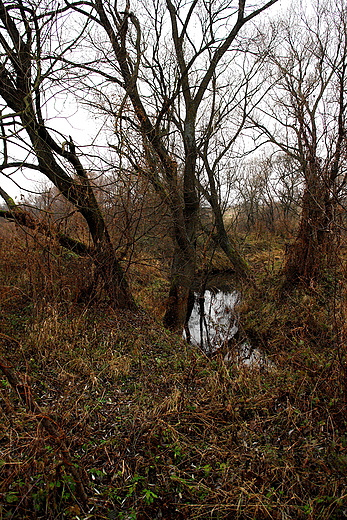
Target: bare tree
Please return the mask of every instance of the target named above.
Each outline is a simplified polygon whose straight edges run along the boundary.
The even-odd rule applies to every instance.
[[[12,2],[0,1],[0,40],[1,54],[0,77],[1,119],[1,140],[3,148],[3,160],[0,169],[3,173],[14,168],[27,168],[39,171],[49,179],[81,214],[85,219],[93,241],[93,247],[89,249],[96,266],[95,280],[101,280],[110,297],[112,304],[122,307],[133,307],[134,305],[121,265],[114,249],[89,177],[80,155],[71,136],[65,138],[63,143],[58,142],[54,133],[45,122],[45,112],[47,101],[50,95],[54,96],[54,81],[58,84],[65,71],[61,67],[61,61],[51,57],[56,26],[64,21],[59,19],[65,12],[53,3],[16,0]],[[26,212],[17,208],[12,199],[2,190],[1,194],[9,207],[9,213],[1,215],[21,220],[25,225],[30,221]],[[69,50],[72,42],[67,40],[59,49],[60,56]],[[66,247],[69,243],[68,236],[64,243]],[[38,224],[31,220],[30,225]]]
[[[301,187],[301,176],[295,163],[291,158],[283,154],[278,154],[274,156],[270,154],[243,162],[235,182],[237,190],[237,200],[240,214],[239,223],[247,232],[256,228],[267,229],[273,233],[285,230],[290,230],[294,222],[298,222],[298,208],[300,203]]]
[[[100,74],[103,83],[99,90],[106,99],[107,108],[113,115],[117,124],[117,131],[126,129],[141,136],[142,148],[140,156],[128,156],[137,172],[147,176],[170,210],[175,251],[172,266],[170,295],[164,324],[173,329],[181,329],[186,317],[189,296],[196,269],[196,244],[200,195],[199,160],[204,161],[208,155],[208,134],[200,140],[203,123],[218,122],[217,107],[213,106],[212,117],[207,116],[214,81],[228,68],[230,57],[242,43],[238,39],[244,27],[277,1],[259,2],[248,6],[245,0],[227,3],[210,1],[202,3],[195,0],[189,3],[169,0],[119,5],[106,1],[96,0],[92,2],[72,2],[71,7],[95,24],[93,31],[98,32],[101,26],[109,42],[108,47],[101,35],[91,37],[95,49],[97,67],[90,61],[77,60],[80,70],[89,70]],[[241,276],[247,276],[247,265],[224,233],[216,186],[210,183],[210,190],[204,192],[214,211],[218,225],[219,241]],[[110,84],[123,88],[123,98],[114,103],[110,101]],[[77,62],[72,58],[66,64],[75,68]],[[89,88],[95,91],[95,85]]]
[[[302,201],[301,218],[296,240],[290,249],[285,266],[286,286],[300,282],[308,283],[322,276],[325,267],[331,264],[338,241],[338,232],[336,224],[336,209],[347,180],[342,169],[346,151],[346,120],[347,14],[344,2],[313,2],[313,14],[300,16],[297,10],[292,10],[289,20],[282,21],[275,28],[278,34],[277,45],[268,51],[269,61],[268,76],[276,85],[268,99],[268,104],[261,109],[253,122],[265,138],[287,154],[300,168],[304,186]]]

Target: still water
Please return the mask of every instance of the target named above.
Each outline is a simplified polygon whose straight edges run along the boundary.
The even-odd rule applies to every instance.
[[[188,324],[190,335],[190,343],[201,348],[208,353],[212,353],[222,346],[238,332],[238,317],[235,311],[235,305],[241,300],[238,291],[228,292],[219,291],[215,292],[206,290],[202,296],[196,293],[194,305]]]
[[[224,346],[228,347],[230,340],[239,332],[239,316],[234,307],[240,302],[240,293],[236,291],[227,292],[206,290],[202,296],[195,292],[194,306],[188,324],[188,331],[184,331],[183,335],[192,345],[200,347],[209,357],[217,352],[220,348]],[[262,352],[254,348],[246,341],[237,342],[236,352],[226,348],[225,361],[235,361],[242,364],[252,366],[269,366],[271,363]]]

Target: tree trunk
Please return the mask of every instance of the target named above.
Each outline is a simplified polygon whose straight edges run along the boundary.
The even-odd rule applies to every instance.
[[[169,297],[167,303],[166,310],[163,321],[165,327],[178,333],[182,333],[187,320],[192,294],[192,285],[195,278],[196,266],[195,251],[189,258],[186,254],[182,254],[182,250],[176,247],[171,269]]]
[[[312,281],[316,281],[320,279],[324,273],[324,269],[333,263],[337,245],[337,237],[334,220],[334,201],[331,196],[328,181],[320,174],[316,174],[310,178],[303,196],[302,213],[298,233],[294,244],[290,247],[284,270],[285,279],[284,284],[285,288],[302,283],[309,285]]]
[[[212,205],[213,210],[215,218],[215,223],[217,232],[212,235],[214,241],[223,251],[234,268],[236,273],[239,277],[247,280],[251,280],[251,275],[249,267],[246,261],[241,254],[240,254],[232,240],[230,240],[225,228],[222,214],[219,206]]]
[[[128,309],[135,309],[136,305],[131,294],[124,272],[119,263],[118,259],[111,243],[105,241],[96,246],[93,258],[96,268],[94,280],[95,285],[99,284],[102,280],[102,287],[108,295],[110,300],[111,305],[117,308]]]
[[[190,307],[189,303],[192,296],[192,287],[196,274],[196,236],[199,208],[199,202],[196,185],[196,162],[197,156],[195,138],[195,109],[187,112],[183,136],[184,136],[185,158],[183,177],[183,192],[181,196],[178,190],[177,180],[171,184],[171,208],[174,231],[173,239],[175,248],[170,277],[170,288],[166,311],[164,318],[164,326],[181,334],[189,318]],[[173,178],[177,179],[177,169]]]
[[[24,111],[21,115],[23,123],[31,140],[39,165],[41,172],[45,174],[66,198],[70,202],[75,206],[84,218],[92,238],[94,247],[92,257],[96,267],[95,276],[91,286],[98,284],[102,279],[103,287],[109,296],[111,305],[117,308],[134,308],[135,304],[129,289],[124,273],[111,243],[104,219],[89,179],[76,154],[70,152],[66,157],[73,165],[78,175],[77,179],[71,178],[60,166],[56,160],[52,150],[56,148],[45,128],[35,123],[33,114],[30,120]]]

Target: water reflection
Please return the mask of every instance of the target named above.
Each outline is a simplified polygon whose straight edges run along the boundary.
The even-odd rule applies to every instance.
[[[222,346],[228,346],[229,340],[235,336],[239,331],[238,322],[238,315],[235,310],[235,306],[240,300],[240,295],[237,291],[229,292],[206,290],[202,296],[195,292],[194,306],[186,329],[183,335],[185,339],[195,346],[202,348],[206,354],[210,356],[217,352]],[[262,352],[254,348],[246,341],[236,342],[236,347],[224,350],[224,361],[230,363],[236,363],[254,367],[254,366],[270,368],[273,364]]]
[[[225,342],[235,335],[238,330],[238,320],[234,309],[239,300],[240,296],[237,291],[229,292],[220,291],[216,292],[206,290],[203,295],[195,294],[195,300],[193,309],[188,324],[188,331],[185,331],[184,337],[189,339],[191,344],[201,347],[206,353],[211,354],[219,348],[223,346]]]

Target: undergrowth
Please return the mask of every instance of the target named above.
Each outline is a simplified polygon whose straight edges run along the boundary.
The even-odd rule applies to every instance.
[[[268,362],[254,366],[241,365],[231,354],[226,362],[222,355],[211,359],[162,328],[156,319],[140,309],[137,313],[112,311],[106,303],[84,307],[69,300],[57,301],[28,293],[28,279],[20,269],[2,272],[2,318],[1,353],[19,374],[38,405],[40,414],[28,410],[5,376],[1,377],[0,519],[144,519],[341,520],[347,517],[346,355],[341,311],[325,300],[320,288],[315,286],[305,293],[296,292],[284,301],[278,298],[278,273],[270,252],[264,248],[263,253],[269,262],[256,261],[265,266],[259,276],[263,289],[245,291],[241,310],[245,330],[255,345],[265,350]],[[87,496],[85,504],[76,489],[76,479],[60,448],[62,436],[75,468],[80,471]],[[50,417],[61,437],[50,434],[44,426],[44,417]],[[147,290],[151,297],[161,293],[159,277],[156,285],[151,273],[151,284]],[[139,287],[139,298],[146,299],[146,289]]]

